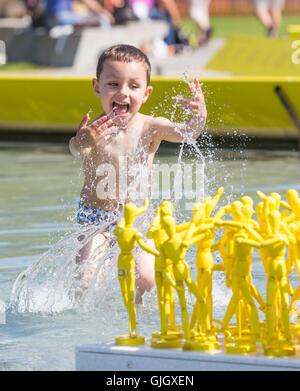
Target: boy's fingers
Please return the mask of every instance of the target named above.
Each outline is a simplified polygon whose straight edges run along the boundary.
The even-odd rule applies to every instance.
[[[203,94],[200,82],[198,79],[194,79],[194,85],[193,83],[194,88],[193,92],[194,96],[194,99],[198,101],[204,101],[204,94]]]
[[[183,98],[179,100],[178,103],[183,106],[190,107],[199,107],[199,101],[195,101],[188,99]]]
[[[101,124],[97,129],[97,130],[101,130],[102,132],[106,130],[107,129],[108,129],[114,125],[113,121],[111,119],[107,121],[106,122]]]
[[[102,132],[102,136],[104,137],[109,136],[113,136],[119,133],[118,130],[114,129],[111,129],[109,128],[107,129]]]
[[[90,118],[89,115],[90,114],[86,114],[81,121],[79,125],[79,129],[81,129],[87,126],[88,123]]]
[[[190,99],[185,98],[181,97],[176,97],[176,101],[180,104],[182,104],[190,102]]]
[[[99,127],[107,121],[108,121],[108,117],[105,115],[99,118],[99,117],[95,119],[95,120],[90,123],[90,126],[95,129],[99,128]]]
[[[192,110],[199,111],[200,109],[205,107],[204,103],[203,106],[200,102],[188,101],[189,102],[184,102],[180,103],[181,106],[187,109]]]

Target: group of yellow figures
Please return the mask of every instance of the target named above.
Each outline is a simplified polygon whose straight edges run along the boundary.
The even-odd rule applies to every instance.
[[[294,290],[288,278],[294,268],[300,276],[300,200],[298,192],[293,189],[287,190],[285,202],[278,193],[265,194],[260,191],[256,192],[261,200],[254,211],[253,201],[250,197],[244,196],[230,205],[221,207],[211,215],[225,189],[219,188],[214,197],[209,197],[193,206],[191,220],[177,225],[173,215],[173,204],[165,200],[157,209],[156,214],[146,236],[154,241],[155,249],[145,242],[142,235],[133,225],[136,217],[145,212],[148,206],[148,201],[139,209],[132,202],[125,205],[124,216],[118,224],[115,233],[120,250],[118,261],[118,276],[124,303],[128,311],[129,319],[129,334],[115,338],[118,345],[139,345],[144,343],[145,339],[137,333],[136,311],[134,302],[135,278],[135,262],[132,252],[138,243],[143,250],[155,255],[155,275],[160,323],[160,331],[152,333],[151,346],[157,348],[182,348],[188,350],[200,350],[205,351],[218,349],[220,345],[220,336],[223,335],[224,348],[227,353],[244,353],[255,352],[258,346],[262,346],[265,355],[282,356],[295,354],[295,343],[300,335],[300,325],[290,323],[290,314],[296,311],[293,307],[300,298],[300,286]],[[213,274],[217,271],[224,271],[226,278],[226,286],[233,291],[223,321],[213,320],[213,307],[212,286]],[[266,296],[264,300],[253,283],[251,272],[253,248],[258,250],[266,276]],[[192,245],[196,245],[196,258],[195,263],[197,274],[196,282],[192,280],[188,265],[185,260],[186,252]],[[195,296],[195,303],[190,317],[186,300],[186,288]],[[176,324],[174,291],[176,291],[181,312],[181,325]],[[215,263],[213,253],[218,250],[224,263]],[[215,241],[215,230],[224,230],[220,240]],[[255,212],[257,219],[252,219]]]

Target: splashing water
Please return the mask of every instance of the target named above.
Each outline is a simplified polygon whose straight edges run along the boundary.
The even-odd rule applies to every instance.
[[[9,306],[12,310],[20,312],[28,312],[55,313],[65,310],[78,308],[86,302],[86,298],[92,285],[102,294],[108,291],[105,284],[109,279],[103,278],[102,284],[91,283],[98,276],[105,276],[113,257],[113,251],[103,251],[103,248],[97,247],[90,255],[89,259],[81,263],[77,263],[76,259],[79,252],[89,241],[97,233],[98,234],[100,230],[93,227],[85,227],[78,231],[68,235],[55,244],[34,263],[27,269],[19,275],[14,284],[12,289]],[[85,284],[86,279],[90,279],[89,284]]]

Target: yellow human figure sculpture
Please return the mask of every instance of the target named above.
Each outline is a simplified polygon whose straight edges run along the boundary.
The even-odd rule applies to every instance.
[[[295,221],[289,225],[289,229],[293,236],[296,242],[289,242],[288,252],[287,271],[289,275],[292,271],[295,266],[295,268],[297,273],[300,278],[300,221]],[[300,279],[298,285],[292,294],[290,305],[290,313],[297,314],[297,320],[291,326],[291,330],[293,334],[299,339],[300,336],[299,309],[295,308],[297,303],[300,299]]]
[[[214,267],[214,262],[211,248],[213,243],[214,233],[214,223],[212,222],[205,224],[204,222],[210,220],[206,218],[207,210],[204,203],[194,204],[192,217],[185,235],[183,238],[184,242],[188,243],[192,240],[197,247],[196,263],[197,275],[197,287],[202,301],[196,300],[194,307],[190,325],[190,328],[193,329],[193,336],[194,342],[191,348],[199,350],[215,350],[219,345],[216,336],[212,331],[212,274]],[[220,271],[222,265],[218,265]],[[194,328],[197,322],[197,330]]]
[[[291,215],[287,217],[286,221],[289,222],[296,221],[300,221],[300,199],[298,191],[294,189],[289,189],[286,194],[286,197],[289,205],[292,211],[292,213]]]
[[[250,197],[246,200],[248,205],[245,208],[245,198],[243,203],[239,201],[233,202],[230,209],[232,215],[233,221],[222,222],[216,220],[215,224],[217,226],[225,228],[225,232],[219,243],[214,244],[220,249],[222,241],[225,237],[227,241],[228,253],[224,259],[221,250],[220,252],[225,265],[225,269],[227,286],[233,288],[233,295],[232,302],[234,303],[238,296],[238,289],[236,289],[237,285],[233,287],[233,283],[236,261],[236,234],[243,228],[245,229],[241,232],[249,236],[245,239],[252,239],[259,243],[262,241],[262,236],[252,228],[256,226],[251,218],[254,211],[252,208],[252,203]],[[235,308],[238,328],[237,332],[242,329],[244,335],[246,332],[247,320],[251,311],[251,306],[244,300],[241,294],[237,305],[232,304],[230,308]],[[249,248],[249,251],[247,261],[250,268],[246,279],[251,295],[260,305],[261,309],[264,309],[265,304],[262,298],[252,280],[251,272],[252,256],[252,248]],[[229,322],[233,314],[231,314],[228,321]],[[235,327],[232,332],[236,332]],[[227,329],[226,334],[230,334]]]
[[[151,346],[156,347],[169,348],[181,346],[181,333],[176,331],[175,316],[174,287],[164,277],[166,269],[163,257],[160,254],[155,256],[155,279],[157,290],[157,296],[160,319],[160,332],[154,332],[152,335]],[[146,237],[153,239],[157,251],[160,252],[161,246],[168,238],[166,231],[161,227],[161,220],[166,216],[172,216],[173,210],[173,205],[165,201],[157,208],[155,217]]]
[[[253,289],[253,285],[251,277],[252,255],[252,249],[261,247],[261,243],[256,240],[256,234],[252,235],[254,231],[248,227],[239,222],[233,222],[227,221],[222,223],[223,226],[231,227],[236,230],[233,239],[234,246],[233,251],[234,260],[231,272],[232,290],[233,294],[225,314],[223,322],[223,327],[226,332],[230,321],[234,314],[237,313],[237,327],[238,325],[237,335],[226,343],[225,348],[228,353],[244,353],[256,350],[256,343],[260,336],[260,332],[258,312],[253,298],[254,294]],[[242,336],[242,328],[241,319],[246,314],[239,314],[243,303],[245,302],[244,311],[249,312],[251,327],[251,338]]]
[[[244,218],[245,223],[248,228],[248,234],[249,232],[249,228],[251,229],[250,233],[254,239],[260,242],[263,240],[263,236],[259,233],[260,227],[257,221],[255,221],[252,217],[255,211],[253,207],[254,204],[252,198],[248,196],[243,196],[240,200],[242,204],[241,212]],[[256,300],[260,305],[260,309],[262,310],[265,308],[265,304],[261,296],[253,283],[251,278],[250,286],[252,294]],[[262,250],[262,246],[259,250],[260,251]],[[272,193],[270,194],[274,194],[276,193]]]
[[[263,201],[263,205],[258,204],[257,208],[257,212],[258,218],[260,222],[260,231],[263,237],[267,238],[271,237],[273,232],[270,220],[270,218],[272,211],[279,211],[281,205],[286,210],[291,209],[290,205],[283,201],[278,193],[274,192],[267,196],[263,192],[258,191],[257,193]],[[286,217],[284,212],[280,212],[280,231],[286,234],[289,241],[289,248],[293,246],[292,244],[295,240],[287,225],[290,216]],[[260,248],[260,253],[266,274],[268,274],[268,270],[269,260],[268,261],[269,254],[268,249],[264,248]],[[288,279],[289,294],[293,295],[293,289]],[[289,261],[286,266],[288,266],[287,271],[288,275],[291,271],[289,268]]]
[[[204,202],[205,213],[205,217],[208,218],[209,218],[213,210],[217,204],[219,200],[224,192],[224,187],[219,187],[214,197],[213,198],[209,197],[206,198]]]
[[[273,192],[268,196],[264,193],[260,191],[257,191],[258,196],[260,197],[262,201],[266,201],[271,203],[271,205],[273,205],[273,210],[279,210],[281,206],[282,207],[289,210],[291,209],[290,205],[283,200],[281,198],[280,194],[276,192]],[[272,201],[273,198],[274,202],[274,204]]]
[[[165,277],[175,289],[177,293],[181,310],[182,322],[182,326],[186,343],[185,343],[184,348],[190,348],[190,337],[189,316],[185,296],[185,288],[184,284],[186,284],[189,290],[195,295],[198,300],[201,300],[196,286],[191,277],[189,268],[184,259],[189,245],[193,245],[193,240],[189,243],[183,241],[181,235],[176,232],[176,225],[175,221],[172,217],[168,216],[162,219],[162,226],[165,230],[169,238],[161,246],[161,254],[164,260],[166,266]]]
[[[133,226],[134,221],[137,216],[145,212],[148,206],[148,202],[146,199],[144,206],[138,209],[132,202],[125,204],[124,211],[124,216],[120,221],[115,229],[115,233],[120,251],[118,259],[118,277],[123,300],[129,316],[129,335],[120,336],[116,338],[116,344],[121,345],[137,345],[144,344],[144,337],[138,335],[136,329],[137,325],[136,320],[136,310],[134,301],[135,283],[134,269],[135,265],[134,258],[132,252],[137,244],[145,251],[158,256],[158,252],[145,243],[140,232]]]
[[[243,214],[245,218],[245,222],[248,224],[250,224],[257,232],[259,229],[259,224],[256,222],[258,221],[253,220],[252,217],[255,211],[254,209],[254,205],[253,200],[251,197],[247,196],[243,196],[240,200],[243,206],[242,211]]]
[[[218,242],[214,243],[213,247],[214,251],[219,250],[223,262],[226,279],[226,284],[227,288],[231,287],[230,273],[233,256],[233,243],[232,238],[234,234],[232,230],[225,227],[224,233],[223,234]],[[215,215],[214,220],[216,222],[221,221],[221,218],[226,214],[231,213],[232,209],[232,205],[227,205],[219,209]]]
[[[212,273],[214,266],[214,262],[211,249],[213,243],[214,231],[214,225],[210,216],[212,212],[224,191],[224,187],[220,187],[213,198],[209,197],[202,203],[198,203],[193,206],[192,220],[184,225],[187,229],[183,240],[188,243],[193,237],[193,241],[197,246],[196,264],[197,272],[197,285],[201,299],[201,301],[197,300],[193,310],[190,327],[194,329],[196,322],[198,322],[198,333],[193,337],[199,341],[199,345],[194,344],[194,348],[206,350],[212,349],[216,349],[218,345],[216,339],[212,335],[208,335],[212,329]],[[194,241],[196,236],[198,236],[198,240]],[[201,235],[204,231],[206,233]]]
[[[288,244],[288,236],[280,231],[281,225],[281,217],[279,211],[273,210],[268,217],[271,234],[269,237],[269,245],[267,246],[269,261],[267,277],[266,313],[266,340],[264,346],[265,355],[273,355],[278,356],[291,355],[295,354],[295,350],[293,346],[290,331],[289,308],[289,301],[288,297],[289,289],[289,284],[287,274],[287,270],[285,258],[286,248]]]
[[[224,263],[224,266],[226,278],[226,285],[229,289],[231,286],[231,281],[232,271],[234,260],[234,243],[233,238],[236,231],[232,229],[232,225],[224,225],[220,218],[226,213],[231,213],[234,222],[241,224],[245,224],[245,217],[242,212],[243,204],[239,201],[235,201],[229,206],[227,206],[218,211],[215,217],[215,225],[221,228],[225,228],[224,233],[219,242],[215,243],[214,247],[219,250]],[[241,225],[235,225],[238,227]]]
[[[197,279],[197,285],[201,299],[201,301],[197,300],[193,310],[191,321],[191,328],[194,329],[197,321],[198,326],[197,328],[198,334],[194,338],[198,338],[201,343],[202,350],[209,350],[218,348],[219,344],[218,343],[216,334],[212,324],[213,318],[212,278],[213,272],[215,270],[224,270],[224,265],[215,265],[213,255],[214,227],[207,229],[202,235],[198,235],[198,239],[195,243],[197,247],[196,259]]]
[[[294,266],[297,272],[298,276],[300,276],[300,221],[298,221],[291,224],[290,224],[289,228],[291,231],[294,237],[296,242],[290,242],[289,245],[289,250],[287,266],[288,272],[289,273],[291,272]],[[291,310],[294,310],[294,304],[295,302],[300,300],[300,284],[298,284],[298,286],[295,290],[293,294],[290,306]]]
[[[170,282],[167,278],[163,277],[163,288],[164,312],[165,316],[164,318],[165,322],[163,326],[163,331],[167,330],[168,338],[166,339],[173,339],[172,345],[175,346],[176,342],[174,341],[174,337],[181,339],[182,335],[181,326],[176,325],[175,316],[175,307],[174,288]],[[163,201],[160,206],[160,222],[163,218],[168,216],[173,217],[173,213],[174,207],[172,202],[168,201]],[[166,276],[165,271],[172,273],[172,262],[168,261],[166,264],[161,261],[165,269],[163,272],[163,276]],[[180,233],[184,233],[185,227],[185,223],[176,225],[176,232]],[[161,225],[161,229],[166,233]],[[162,342],[161,345],[165,345]],[[168,348],[170,345],[168,342]]]
[[[256,213],[259,225],[259,232],[263,238],[267,238],[270,234],[269,229],[269,227],[267,223],[267,216],[265,213],[265,207],[263,202],[261,202],[257,204],[256,209]],[[269,254],[266,248],[260,248],[259,251],[260,256],[266,275],[268,272],[268,266]]]

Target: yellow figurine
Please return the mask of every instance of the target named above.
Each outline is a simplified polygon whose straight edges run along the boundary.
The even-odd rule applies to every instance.
[[[257,226],[251,218],[254,212],[252,208],[253,203],[250,197],[248,197],[232,203],[230,210],[234,221],[216,222],[216,225],[225,228],[225,232],[224,236],[229,240],[228,247],[230,252],[224,261],[225,267],[227,285],[231,286],[233,294],[226,312],[223,323],[223,327],[227,336],[234,334],[227,345],[226,349],[232,353],[254,351],[259,332],[259,323],[257,310],[253,298],[253,296],[260,305],[261,309],[265,308],[265,303],[253,283],[251,274],[252,256],[252,247],[259,248],[262,238],[253,228]],[[229,331],[229,322],[235,312],[236,318],[237,330],[231,327],[232,331]],[[251,322],[251,332],[246,327],[246,320],[250,318]],[[252,341],[249,340],[249,333],[252,333]]]
[[[230,280],[233,257],[233,241],[234,231],[225,227],[225,229],[223,234],[219,241],[213,244],[214,250],[219,250],[223,262],[226,279],[226,284],[227,288],[231,288],[231,278]],[[218,211],[215,216],[215,223],[218,223],[225,214],[231,213],[232,209],[232,205],[227,205],[229,206],[221,207]]]
[[[224,191],[224,187],[219,187],[214,197],[213,198],[209,197],[205,199],[204,203],[205,209],[205,217],[208,218],[209,218],[213,210],[217,204]]]
[[[151,345],[152,347],[161,348],[172,348],[181,346],[181,338],[182,334],[176,330],[175,317],[175,313],[174,288],[166,278],[164,278],[166,270],[166,266],[163,258],[160,254],[155,257],[155,278],[157,290],[157,296],[160,319],[160,332],[155,332],[152,334]],[[161,220],[166,216],[172,216],[173,210],[173,206],[170,202],[164,201],[157,209],[153,222],[146,236],[153,239],[156,249],[160,252],[162,244],[168,239],[168,235],[161,225]]]
[[[290,242],[289,244],[288,259],[287,266],[288,274],[290,274],[291,273],[294,266],[297,272],[298,276],[300,276],[300,221],[298,221],[291,224],[290,224],[289,228],[294,237],[296,241],[297,242]],[[295,302],[300,300],[300,283],[297,288],[295,290],[292,297],[291,304],[290,306],[291,310],[294,310],[294,304]]]
[[[289,189],[286,194],[286,197],[289,205],[292,211],[292,214],[286,218],[287,222],[295,221],[300,221],[300,199],[298,191],[294,189]]]
[[[193,329],[193,342],[189,344],[189,349],[198,350],[216,350],[219,346],[216,334],[213,330],[212,323],[212,272],[214,267],[214,263],[211,248],[213,243],[214,231],[214,225],[210,216],[213,210],[224,191],[224,187],[220,187],[213,198],[209,197],[202,203],[198,203],[193,206],[192,218],[190,222],[180,225],[185,227],[186,231],[183,235],[183,239],[187,246],[191,239],[197,246],[196,264],[197,274],[197,286],[201,300],[196,300],[194,307],[190,325],[190,328]],[[197,330],[194,328],[197,322]]]
[[[161,246],[161,254],[164,260],[166,266],[165,273],[165,277],[175,289],[177,293],[181,310],[182,320],[182,325],[185,341],[183,348],[190,348],[190,333],[189,316],[185,296],[185,283],[188,288],[196,297],[200,302],[201,300],[196,284],[193,281],[191,277],[189,268],[184,259],[189,245],[192,245],[194,239],[188,243],[183,240],[180,234],[176,232],[176,225],[175,221],[172,217],[168,216],[162,219],[162,226],[165,230],[169,238]]]
[[[265,213],[265,209],[264,202],[261,202],[257,204],[256,209],[256,213],[258,221],[259,226],[259,230],[258,231],[263,238],[267,238],[270,235],[269,228],[267,221],[267,216]],[[266,248],[260,248],[259,251],[260,256],[266,275],[268,272],[268,260],[269,254]]]
[[[249,224],[257,231],[259,230],[259,226],[258,222],[252,219],[252,217],[255,211],[254,208],[254,204],[252,198],[248,196],[242,196],[240,200],[243,206],[242,209],[243,216],[245,217],[245,221],[248,225]]]
[[[197,247],[196,260],[195,264],[197,271],[197,287],[202,301],[197,300],[194,306],[190,326],[193,331],[193,337],[195,341],[193,345],[193,349],[202,350],[213,350],[218,349],[219,345],[215,331],[212,324],[213,311],[212,300],[212,276],[213,270],[223,270],[223,265],[214,265],[214,259],[212,254],[212,250],[214,235],[214,223],[212,222],[205,224],[207,210],[205,204],[196,204],[193,209],[193,214],[190,226],[184,238],[188,243],[192,238]]]
[[[242,335],[242,325],[240,321],[242,314],[238,315],[237,327],[238,325],[237,335],[225,343],[225,348],[228,353],[246,353],[256,351],[256,343],[260,337],[260,332],[258,312],[253,297],[253,284],[251,278],[252,248],[260,248],[260,242],[250,237],[248,232],[240,226],[240,228],[233,222],[225,222],[222,224],[238,228],[233,237],[234,246],[233,253],[234,260],[231,271],[232,275],[231,279],[232,283],[232,290],[233,294],[225,314],[223,322],[223,327],[226,333],[229,323],[234,314],[241,311],[241,299],[246,305],[246,311],[249,306],[249,314],[251,326],[251,336],[249,340],[247,335],[246,338]]]
[[[221,207],[212,218],[211,214],[225,189],[219,188],[214,197],[209,197],[203,202],[194,205],[191,220],[177,225],[173,216],[173,204],[165,200],[157,210],[153,221],[146,236],[154,240],[155,250],[143,240],[142,234],[134,227],[135,217],[147,211],[148,203],[147,199],[143,207],[138,208],[132,203],[126,203],[124,210],[124,215],[114,230],[120,250],[118,261],[118,277],[123,300],[128,313],[130,334],[116,337],[116,345],[133,346],[144,344],[145,338],[137,333],[136,309],[134,304],[135,278],[135,261],[132,253],[136,245],[155,256],[155,276],[160,323],[160,331],[152,333],[151,347],[167,348],[182,347],[182,332],[176,324],[174,290],[177,292],[181,311],[182,329],[185,341],[182,349],[191,350],[211,350],[219,347],[217,331],[213,324],[213,316],[212,277],[213,271],[224,270],[226,275],[226,285],[232,289],[232,296],[221,325],[225,335],[225,350],[229,353],[242,353],[255,352],[257,341],[262,340],[265,355],[274,356],[295,355],[292,336],[300,337],[300,324],[290,324],[290,312],[293,312],[296,301],[300,300],[300,284],[294,292],[288,275],[295,269],[300,276],[300,198],[297,190],[290,188],[286,194],[287,202],[283,201],[279,193],[274,192],[267,195],[260,191],[256,192],[261,200],[256,207],[257,221],[253,219],[254,207],[252,197],[244,196],[230,205]],[[266,275],[266,304],[253,283],[251,273],[253,247],[259,251]],[[196,243],[196,256],[197,284],[192,280],[189,268],[185,258],[188,248]],[[190,322],[185,293],[185,285],[196,299]],[[256,301],[266,314],[265,324],[260,325]],[[224,264],[214,264],[213,251],[220,251]],[[215,231],[219,228],[225,231],[218,242],[214,243]],[[225,214],[232,215],[232,221],[221,221]],[[236,318],[236,325],[229,325],[234,314]],[[285,260],[287,247],[289,254]]]
[[[266,298],[266,340],[264,346],[265,355],[279,356],[290,355],[295,355],[295,349],[293,346],[290,330],[289,309],[289,301],[288,297],[289,291],[289,286],[287,272],[287,268],[285,258],[286,248],[289,242],[286,234],[281,232],[281,217],[279,211],[274,210],[269,213],[268,217],[271,233],[269,236],[269,243],[266,249],[268,253],[267,293]]]
[[[145,340],[144,337],[137,334],[136,310],[134,301],[135,285],[135,279],[134,272],[135,264],[132,252],[137,244],[145,251],[157,256],[159,253],[144,242],[141,233],[133,226],[136,216],[137,216],[145,212],[148,206],[148,201],[146,200],[143,207],[137,208],[132,202],[125,204],[124,211],[124,216],[120,221],[115,229],[115,233],[120,250],[120,253],[118,259],[118,277],[123,300],[129,316],[129,334],[117,337],[115,341],[117,345],[134,346],[144,344]]]

